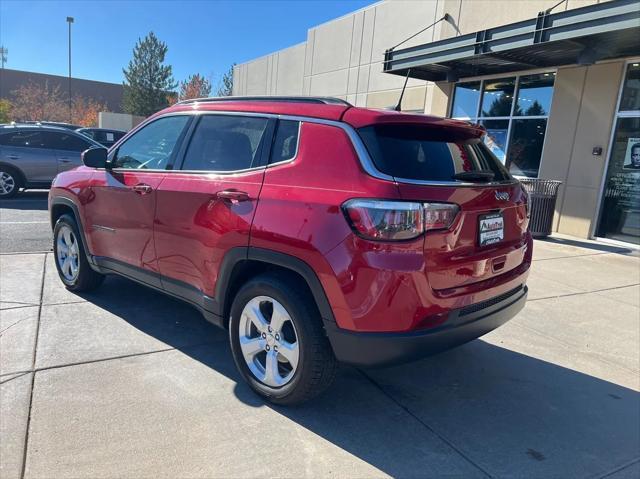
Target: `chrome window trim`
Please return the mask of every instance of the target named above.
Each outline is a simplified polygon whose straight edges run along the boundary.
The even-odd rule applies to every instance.
[[[299,121],[298,143],[296,147],[296,155],[292,159],[257,167],[242,170],[224,171],[198,170],[151,170],[129,169],[116,169],[120,171],[151,172],[178,173],[223,176],[238,175],[291,163],[298,158],[302,124],[307,123],[321,124],[342,129],[348,136],[355,150],[362,168],[371,177],[385,181],[397,183],[423,186],[462,187],[485,187],[508,186],[519,183],[517,179],[503,182],[496,182],[480,183],[453,181],[433,181],[399,178],[383,173],[377,169],[364,144],[354,127],[341,121],[294,115],[268,113],[233,111],[210,111],[194,110],[168,113],[157,118],[172,115],[220,115],[247,116]]]

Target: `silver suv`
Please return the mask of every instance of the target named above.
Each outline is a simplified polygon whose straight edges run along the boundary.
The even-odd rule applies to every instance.
[[[9,198],[17,194],[20,188],[48,188],[55,176],[59,173],[76,167],[82,164],[80,156],[81,152],[93,146],[102,147],[98,143],[76,132],[59,127],[34,125],[2,125],[0,129],[0,199]]]

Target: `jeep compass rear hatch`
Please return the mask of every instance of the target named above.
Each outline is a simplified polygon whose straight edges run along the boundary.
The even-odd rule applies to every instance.
[[[471,128],[439,128],[429,125],[414,123],[403,124],[395,123],[361,127],[358,131],[366,146],[377,170],[397,180],[401,197],[408,202],[422,204],[424,216],[424,247],[426,274],[432,288],[446,294],[456,292],[451,289],[494,278],[507,273],[522,264],[526,254],[527,198],[519,184],[483,143],[478,130]]]

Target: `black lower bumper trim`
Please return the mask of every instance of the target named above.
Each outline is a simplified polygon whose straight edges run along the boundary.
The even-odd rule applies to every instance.
[[[477,338],[497,328],[515,316],[525,305],[528,289],[524,284],[519,290],[500,302],[493,302],[487,307],[461,316],[461,310],[455,310],[450,313],[449,318],[445,324],[433,329],[407,333],[359,333],[338,328],[335,323],[325,322],[325,329],[337,359],[341,362],[360,367],[378,367],[389,366],[415,360],[447,350]]]

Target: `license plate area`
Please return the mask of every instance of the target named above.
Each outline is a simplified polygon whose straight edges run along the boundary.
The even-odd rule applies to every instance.
[[[497,213],[493,213],[481,215],[478,218],[479,223],[478,227],[479,235],[479,246],[486,246],[498,243],[504,240],[504,218],[502,213],[498,212]]]

